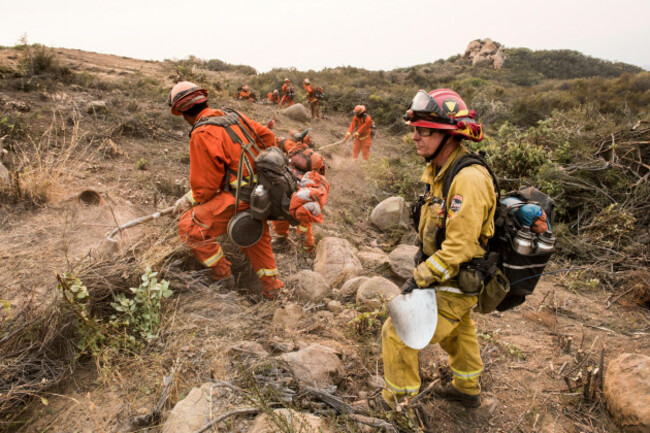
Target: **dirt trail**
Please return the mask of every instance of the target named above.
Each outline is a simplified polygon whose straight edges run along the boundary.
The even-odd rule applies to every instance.
[[[256,340],[272,353],[278,341],[300,347],[314,341],[339,351],[348,375],[338,391],[352,400],[373,390],[367,382],[371,374],[381,374],[380,334],[377,326],[360,335],[348,323],[350,315],[331,316],[321,305],[310,305],[309,315],[292,330],[270,326],[274,311],[288,300],[254,304],[244,292],[215,293],[199,285],[172,297],[161,340],[142,354],[134,356],[118,355],[100,372],[92,365],[81,364],[73,378],[50,395],[48,406],[32,405],[33,421],[21,431],[122,431],[131,416],[148,412],[156,402],[162,378],[174,365],[180,372],[170,402],[177,402],[193,387],[214,378],[227,379],[247,368],[264,370],[271,361],[244,361],[229,354],[227,348],[239,340]],[[428,412],[437,421],[436,430],[451,433],[471,431],[533,431],[544,432],[615,431],[615,426],[600,405],[582,401],[580,396],[568,390],[564,377],[572,379],[597,361],[603,349],[607,362],[622,352],[650,353],[649,316],[648,311],[609,303],[610,294],[602,289],[574,292],[567,289],[568,278],[545,276],[536,291],[522,307],[501,314],[475,315],[486,372],[482,379],[485,395],[499,401],[491,418],[434,399],[424,402]],[[36,211],[6,210],[0,234],[0,258],[4,264],[0,296],[18,306],[24,293],[43,294],[54,288],[54,273],[64,269],[67,259],[74,260],[98,245],[118,218],[121,223],[149,213],[171,203],[172,198],[163,194],[160,202],[153,198],[153,188],[188,177],[186,129],[178,127],[162,139],[120,138],[118,144],[129,152],[129,158],[99,158],[85,163],[83,184],[70,186],[70,192],[101,183],[108,202],[94,208],[74,202],[50,204]],[[350,140],[325,152],[331,191],[325,213],[326,223],[314,229],[318,240],[325,236],[343,236],[357,246],[376,245],[389,252],[401,238],[377,232],[367,220],[373,205],[385,197],[385,192],[374,190],[371,173],[380,158],[399,157],[412,150],[398,138],[380,133],[374,141],[369,163],[350,159]],[[320,122],[297,123],[283,116],[276,107],[219,99],[212,106],[234,106],[262,123],[275,116],[277,136],[288,136],[288,131],[312,127],[311,135],[318,146],[341,140],[351,119],[333,115]],[[158,63],[58,48],[62,61],[85,71],[113,77],[136,73],[164,77],[164,68]],[[446,357],[437,347],[429,347],[422,352],[421,369],[425,383],[445,373]],[[277,256],[282,279],[312,266],[313,258],[299,252],[297,247]],[[155,223],[125,233],[122,244],[127,249],[140,233],[155,233],[161,227]],[[380,274],[398,281],[384,268],[366,270],[368,275]],[[140,158],[146,158],[150,168],[145,170],[133,169]],[[355,305],[346,305],[354,317]],[[20,100],[21,93],[7,95]],[[160,115],[169,115],[163,106]]]

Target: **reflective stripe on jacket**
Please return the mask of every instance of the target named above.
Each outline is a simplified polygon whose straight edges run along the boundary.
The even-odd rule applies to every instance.
[[[359,117],[355,115],[352,121],[349,129],[348,134],[359,138],[359,140],[365,140],[370,136],[373,123],[371,117],[366,113],[363,118],[359,118]],[[354,135],[355,130],[356,128],[356,132]]]

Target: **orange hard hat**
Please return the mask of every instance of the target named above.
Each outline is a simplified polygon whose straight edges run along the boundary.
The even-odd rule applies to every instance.
[[[279,90],[278,89],[274,89],[273,92],[273,94],[279,94]]]
[[[290,79],[289,78],[285,78],[284,81],[285,82],[290,82]]]
[[[249,89],[250,88],[246,85],[245,84],[242,88],[242,90],[248,91]]]
[[[192,82],[183,81],[176,84],[171,90],[168,99],[168,104],[171,108],[172,115],[179,115],[196,105],[207,101],[208,95],[208,90],[200,87]]]
[[[309,78],[305,78],[303,82],[304,82],[304,83],[309,85],[310,83],[310,82]]]
[[[356,106],[355,107],[353,111],[355,113],[353,114],[360,115],[366,112],[366,107],[363,105],[358,105]]]

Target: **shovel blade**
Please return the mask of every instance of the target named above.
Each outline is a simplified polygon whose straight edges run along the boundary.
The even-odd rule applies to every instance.
[[[435,333],[438,319],[436,293],[434,289],[415,289],[411,293],[398,295],[388,305],[389,313],[396,331],[401,340],[409,347],[414,349],[419,350],[427,346]]]

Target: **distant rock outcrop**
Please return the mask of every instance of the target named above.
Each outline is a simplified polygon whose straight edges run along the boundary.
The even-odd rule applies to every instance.
[[[494,69],[498,70],[502,68],[506,59],[503,46],[503,45],[488,38],[486,39],[478,40],[474,40],[469,43],[463,57],[465,59],[469,59],[472,61],[472,65],[482,62],[491,62]]]

